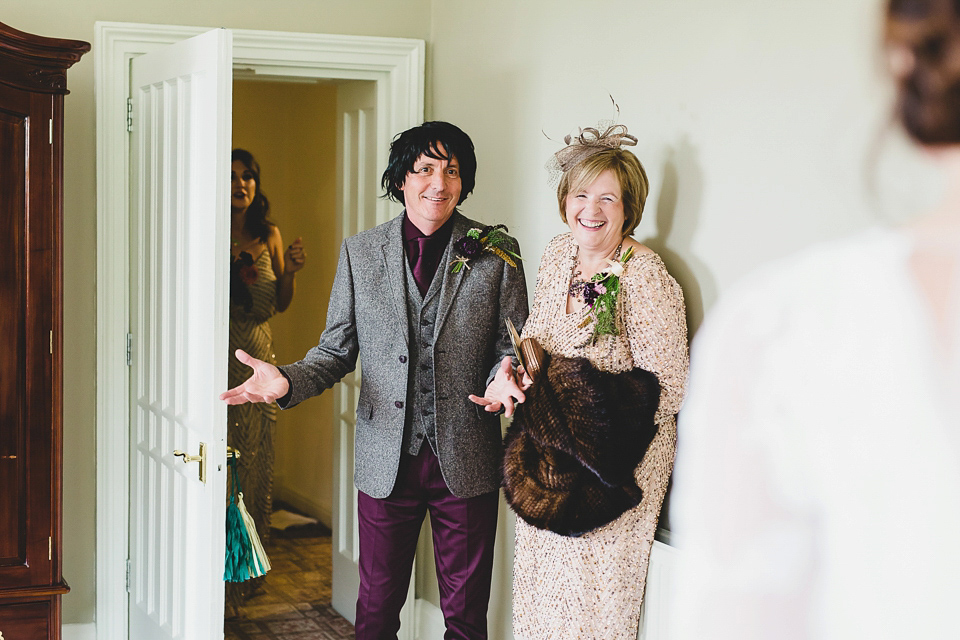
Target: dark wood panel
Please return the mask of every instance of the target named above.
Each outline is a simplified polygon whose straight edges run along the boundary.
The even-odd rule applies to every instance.
[[[59,164],[49,139],[49,123],[52,115],[52,96],[33,93],[31,97],[30,112],[31,124],[28,137],[28,173],[29,191],[27,195],[25,244],[26,310],[25,320],[26,350],[26,422],[28,431],[27,522],[27,564],[30,584],[49,584],[59,579],[53,572],[53,554],[50,549],[54,533],[54,523],[60,512],[59,482],[61,465],[49,462],[63,458],[56,446],[61,432],[61,407],[54,397],[54,387],[61,387],[59,368],[60,352],[51,353],[50,331],[61,332],[55,320],[61,306],[59,283],[61,279],[54,240],[61,234],[59,190],[54,183],[53,164]]]
[[[59,166],[58,146],[49,142],[50,123],[54,97],[0,85],[0,126],[5,144],[0,145],[0,228],[5,245],[0,246],[0,260],[5,276],[0,287],[0,324],[4,330],[0,338],[0,403],[0,441],[4,458],[0,460],[0,472],[11,491],[0,491],[0,510],[11,517],[0,525],[0,597],[5,589],[37,585],[51,585],[59,581],[51,547],[59,519],[60,452],[58,448],[61,427],[59,395],[54,396],[54,385],[59,389],[59,352],[51,353],[50,332],[58,321],[61,307],[59,281],[60,190],[53,185],[55,165]]]
[[[63,95],[66,91],[66,71],[89,47],[88,43],[46,38],[20,32],[0,23],[0,636],[6,640],[60,639],[60,595],[70,590],[61,577],[62,461],[62,148]]]
[[[0,632],[4,640],[45,640],[50,637],[51,630],[50,626],[52,615],[51,602],[41,602],[9,605],[0,607]]]
[[[0,193],[0,311],[0,487],[4,487],[0,494],[0,567],[26,566],[27,443],[26,378],[26,292],[24,235],[26,218],[28,128],[29,118],[25,108],[30,102],[21,93],[0,86],[0,103],[7,108],[0,111]],[[20,106],[19,113],[10,109]]]
[[[0,22],[0,55],[3,59],[0,65],[0,82],[14,87],[42,93],[63,94],[67,93],[66,70],[79,60],[82,55],[90,50],[90,44],[82,41],[50,38],[24,33]]]
[[[66,594],[70,592],[70,587],[64,580],[58,584],[41,586],[32,586],[10,589],[6,589],[0,592],[1,597],[0,602],[4,602],[13,599],[25,600],[23,599],[35,600],[49,596]]]

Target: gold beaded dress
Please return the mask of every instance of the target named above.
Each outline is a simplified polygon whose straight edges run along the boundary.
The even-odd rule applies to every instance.
[[[270,534],[270,516],[272,512],[272,489],[274,469],[274,440],[276,428],[277,406],[272,403],[247,403],[228,406],[227,444],[240,451],[238,473],[245,504],[255,523],[261,541],[266,547]],[[231,300],[230,315],[228,382],[230,388],[240,385],[250,377],[252,370],[237,360],[234,354],[238,348],[259,359],[274,364],[276,361],[269,319],[276,313],[277,286],[269,251],[265,249],[254,259],[255,277],[251,269],[245,286],[250,293],[252,303],[248,311],[236,300]],[[227,603],[235,605],[241,604],[241,594],[253,591],[262,579],[256,579],[243,583],[227,583]]]
[[[567,297],[578,248],[570,232],[554,238],[546,248],[539,269],[533,308],[521,335],[536,338],[548,353],[571,357],[586,357],[598,370],[620,372],[639,367],[656,374],[661,386],[661,400],[655,419],[659,429],[634,475],[644,495],[641,503],[612,522],[582,536],[567,537],[536,528],[517,518],[513,594],[513,630],[517,640],[635,640],[649,557],[674,459],[676,443],[676,415],[682,403],[688,366],[687,332],[682,291],[655,253],[635,253],[625,265],[616,312],[617,336],[604,335],[591,345],[592,325],[580,327],[588,309],[566,313]]]

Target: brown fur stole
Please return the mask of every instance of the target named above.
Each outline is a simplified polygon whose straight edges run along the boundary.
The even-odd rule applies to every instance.
[[[518,515],[533,526],[567,536],[578,536],[610,522],[640,502],[643,495],[634,478],[634,472],[658,429],[653,419],[659,403],[660,389],[656,375],[639,368],[619,374],[604,372],[593,367],[587,359],[551,356],[546,373],[526,393],[526,402],[518,405],[513,422],[506,434],[503,483],[507,501]]]

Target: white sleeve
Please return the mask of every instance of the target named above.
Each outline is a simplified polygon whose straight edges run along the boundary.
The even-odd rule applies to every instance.
[[[672,537],[679,551],[679,567],[672,600],[672,625],[682,640],[808,639],[814,637],[810,598],[818,554],[814,516],[805,489],[802,444],[796,447],[789,418],[778,403],[779,393],[792,376],[781,376],[783,348],[768,349],[789,330],[790,312],[776,309],[762,286],[721,305],[706,322],[694,342],[687,399],[679,418],[678,452],[671,503]]]

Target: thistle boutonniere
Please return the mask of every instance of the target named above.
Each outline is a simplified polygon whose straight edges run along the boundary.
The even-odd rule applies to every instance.
[[[607,260],[609,266],[596,274],[588,281],[576,281],[571,284],[571,293],[582,300],[589,308],[589,312],[579,326],[583,328],[593,322],[594,326],[591,343],[595,343],[601,335],[619,335],[615,320],[615,313],[620,287],[620,280],[627,262],[634,255],[633,247],[629,247],[618,260]]]
[[[516,268],[516,261],[522,259],[518,254],[507,248],[507,227],[502,224],[492,226],[486,226],[481,229],[473,228],[468,231],[465,236],[457,240],[454,244],[454,249],[458,255],[451,263],[453,273],[458,273],[465,266],[470,269],[469,261],[478,256],[484,251],[494,253],[510,266]]]

